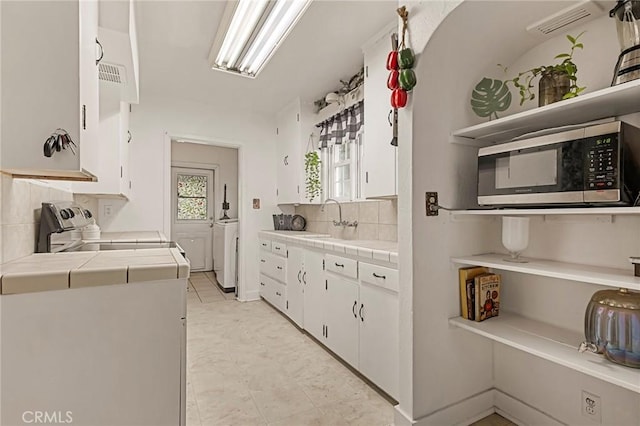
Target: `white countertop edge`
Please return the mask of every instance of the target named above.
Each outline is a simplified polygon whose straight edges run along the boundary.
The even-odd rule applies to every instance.
[[[316,248],[338,253],[386,262],[393,264],[398,264],[398,254],[397,250],[392,250],[376,249],[349,244],[350,240],[342,240],[338,242],[334,239],[325,242],[325,239],[330,237],[326,234],[307,233],[305,236],[303,231],[295,235],[282,233],[282,231],[261,230],[258,234],[260,238],[286,242],[302,246]],[[390,240],[388,243],[393,244]]]

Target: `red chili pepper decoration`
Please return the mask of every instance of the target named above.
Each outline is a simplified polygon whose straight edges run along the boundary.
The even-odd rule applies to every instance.
[[[387,86],[390,90],[393,90],[399,87],[399,71],[397,70],[391,70],[388,77]]]
[[[388,54],[386,66],[387,70],[397,70],[398,68],[398,52],[394,50],[395,51],[392,51]]]
[[[404,89],[397,88],[392,91],[391,100],[391,106],[394,108],[402,108],[406,106],[407,102],[407,93]]]

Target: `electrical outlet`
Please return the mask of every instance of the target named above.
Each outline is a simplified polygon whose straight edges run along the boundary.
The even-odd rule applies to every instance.
[[[108,217],[112,216],[112,212],[113,206],[111,205],[104,205],[103,209],[105,218],[106,217]]]
[[[595,395],[583,390],[582,393],[581,406],[582,404],[582,415],[589,418],[593,421],[599,424],[601,423],[601,399],[599,396]]]
[[[439,207],[438,202],[438,192],[426,192],[425,194],[426,212],[426,216],[438,216],[438,211]]]

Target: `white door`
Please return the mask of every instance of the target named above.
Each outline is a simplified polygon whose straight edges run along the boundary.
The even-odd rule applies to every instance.
[[[330,349],[353,367],[358,368],[358,349],[359,345],[358,336],[358,332],[360,319],[358,315],[359,304],[358,303],[358,285],[357,283],[333,276],[327,276],[327,286],[326,335],[327,345]]]
[[[212,170],[172,167],[172,239],[178,243],[185,251],[190,262],[192,271],[211,271],[213,264],[213,208],[214,198],[213,181],[214,177]]]
[[[304,317],[303,310],[304,298],[303,285],[303,249],[298,247],[288,247],[287,271],[286,284],[287,290],[286,313],[292,321],[294,321],[299,327],[303,327],[303,321]]]
[[[324,343],[324,314],[326,293],[325,288],[325,280],[323,266],[323,254],[318,252],[304,250],[304,268],[302,277],[304,288],[304,306],[303,310],[304,324],[304,329],[318,340]]]
[[[300,202],[300,176],[299,174],[301,158],[299,154],[300,136],[301,132],[300,121],[300,112],[299,101],[297,100],[278,113],[277,147],[278,157],[277,180],[277,204],[296,203]]]
[[[360,372],[393,397],[398,399],[399,385],[399,360],[399,327],[398,323],[399,313],[398,295],[392,291],[365,283],[361,283],[358,311],[360,351],[359,368]]]

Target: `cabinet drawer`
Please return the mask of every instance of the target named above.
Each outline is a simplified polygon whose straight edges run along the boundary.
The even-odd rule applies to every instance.
[[[358,275],[358,261],[351,259],[341,257],[327,254],[325,256],[326,270],[348,277],[352,278],[357,279]]]
[[[270,300],[272,296],[268,293],[272,290],[270,284],[271,279],[266,276],[267,275],[261,274],[260,273],[259,282],[260,286],[259,291],[260,296],[264,298],[265,299]]]
[[[273,262],[271,261],[272,257],[270,254],[267,254],[263,252],[260,252],[259,255],[259,269],[260,273],[264,274],[271,275],[272,266]]]
[[[272,255],[271,260],[271,264],[272,270],[269,275],[281,282],[285,282],[286,278],[286,259]]]
[[[274,281],[272,285],[273,285],[273,304],[281,311],[285,312],[286,300],[286,287],[284,284]]]
[[[260,239],[259,241],[261,249],[271,252],[272,248],[272,243],[270,240]]]
[[[360,272],[360,280],[364,282],[385,288],[398,292],[399,290],[399,285],[398,270],[371,264],[360,262],[359,268]]]
[[[274,242],[276,241],[272,242],[272,252],[275,254],[280,256],[287,257],[287,249],[286,244],[279,242]]]

